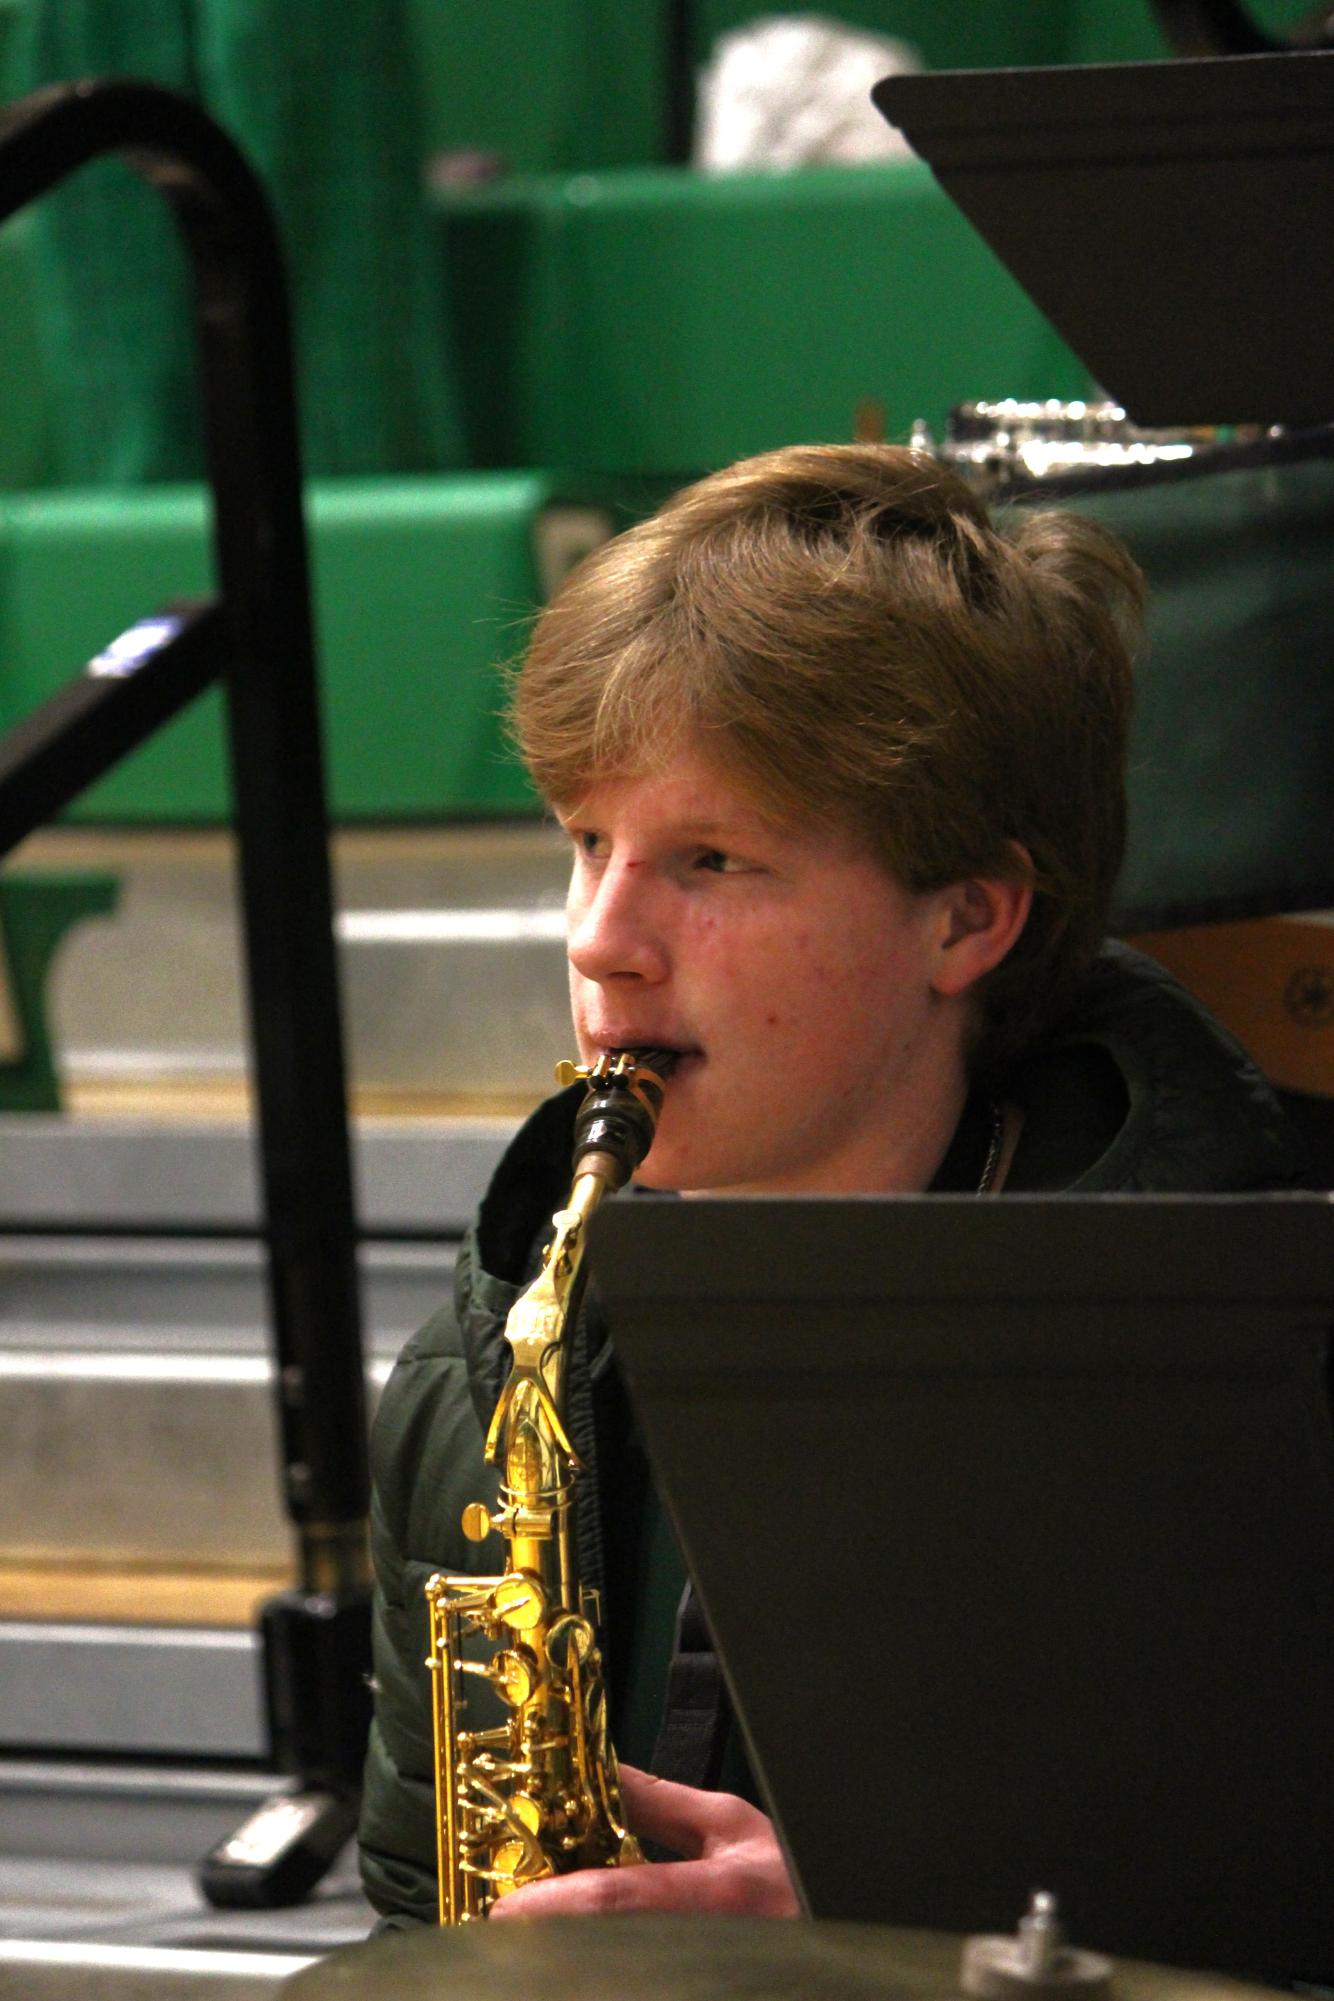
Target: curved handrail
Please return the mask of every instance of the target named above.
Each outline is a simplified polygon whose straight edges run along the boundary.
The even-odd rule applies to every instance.
[[[316,677],[287,298],[277,231],[264,189],[233,142],[202,110],[178,94],[148,83],[112,79],[53,85],[0,113],[0,223],[100,156],[119,153],[161,194],[175,216],[189,262],[195,312],[206,467],[214,501],[213,534],[227,657],[224,666],[247,958],[263,1192],[289,1513],[298,1529],[306,1589],[361,1594],[366,1589],[365,1522],[369,1487],[353,1200]]]

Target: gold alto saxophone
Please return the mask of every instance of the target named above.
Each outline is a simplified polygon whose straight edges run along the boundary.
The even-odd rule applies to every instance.
[[[540,1273],[511,1309],[505,1328],[514,1363],[485,1440],[487,1460],[501,1468],[499,1505],[493,1515],[479,1502],[464,1510],[463,1533],[476,1542],[495,1529],[507,1544],[503,1573],[488,1577],[434,1575],[428,1583],[439,1878],[439,1922],[445,1926],[482,1918],[495,1900],[532,1881],[582,1868],[642,1861],[640,1849],[622,1823],[616,1756],[609,1738],[598,1632],[598,1595],[577,1580],[571,1504],[580,1463],[565,1430],[564,1398],[569,1343],[583,1289],[587,1221],[602,1200],[625,1184],[650,1149],[674,1053],[663,1049],[605,1053],[590,1072],[558,1065],[559,1082],[585,1077],[589,1087],[576,1119],[572,1185],[565,1206],[555,1213]],[[461,1728],[469,1677],[480,1677],[500,1699],[503,1720],[495,1727]],[[466,1640],[495,1648],[485,1663],[464,1658]]]

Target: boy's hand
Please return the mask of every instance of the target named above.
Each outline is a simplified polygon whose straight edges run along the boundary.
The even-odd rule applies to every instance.
[[[627,1821],[636,1834],[655,1841],[688,1859],[677,1862],[627,1867],[591,1868],[533,1884],[495,1902],[488,1920],[650,1911],[765,1916],[799,1916],[799,1906],[770,1820],[759,1810],[734,1795],[708,1792],[662,1780],[623,1765],[620,1774]]]

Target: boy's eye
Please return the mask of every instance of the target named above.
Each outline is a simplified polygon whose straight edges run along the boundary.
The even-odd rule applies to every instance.
[[[598,858],[606,853],[606,844],[605,837],[597,831],[589,829],[569,829],[570,837],[577,853],[585,858]]]
[[[700,851],[695,859],[695,866],[703,871],[718,873],[731,873],[741,871],[745,865],[739,858],[717,849],[706,849]]]

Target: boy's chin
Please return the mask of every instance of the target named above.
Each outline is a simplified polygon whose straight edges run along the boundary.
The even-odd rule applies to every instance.
[[[634,1177],[636,1186],[647,1191],[692,1195],[722,1194],[727,1191],[722,1179],[710,1173],[706,1163],[688,1154],[667,1155],[657,1161],[651,1153]]]

